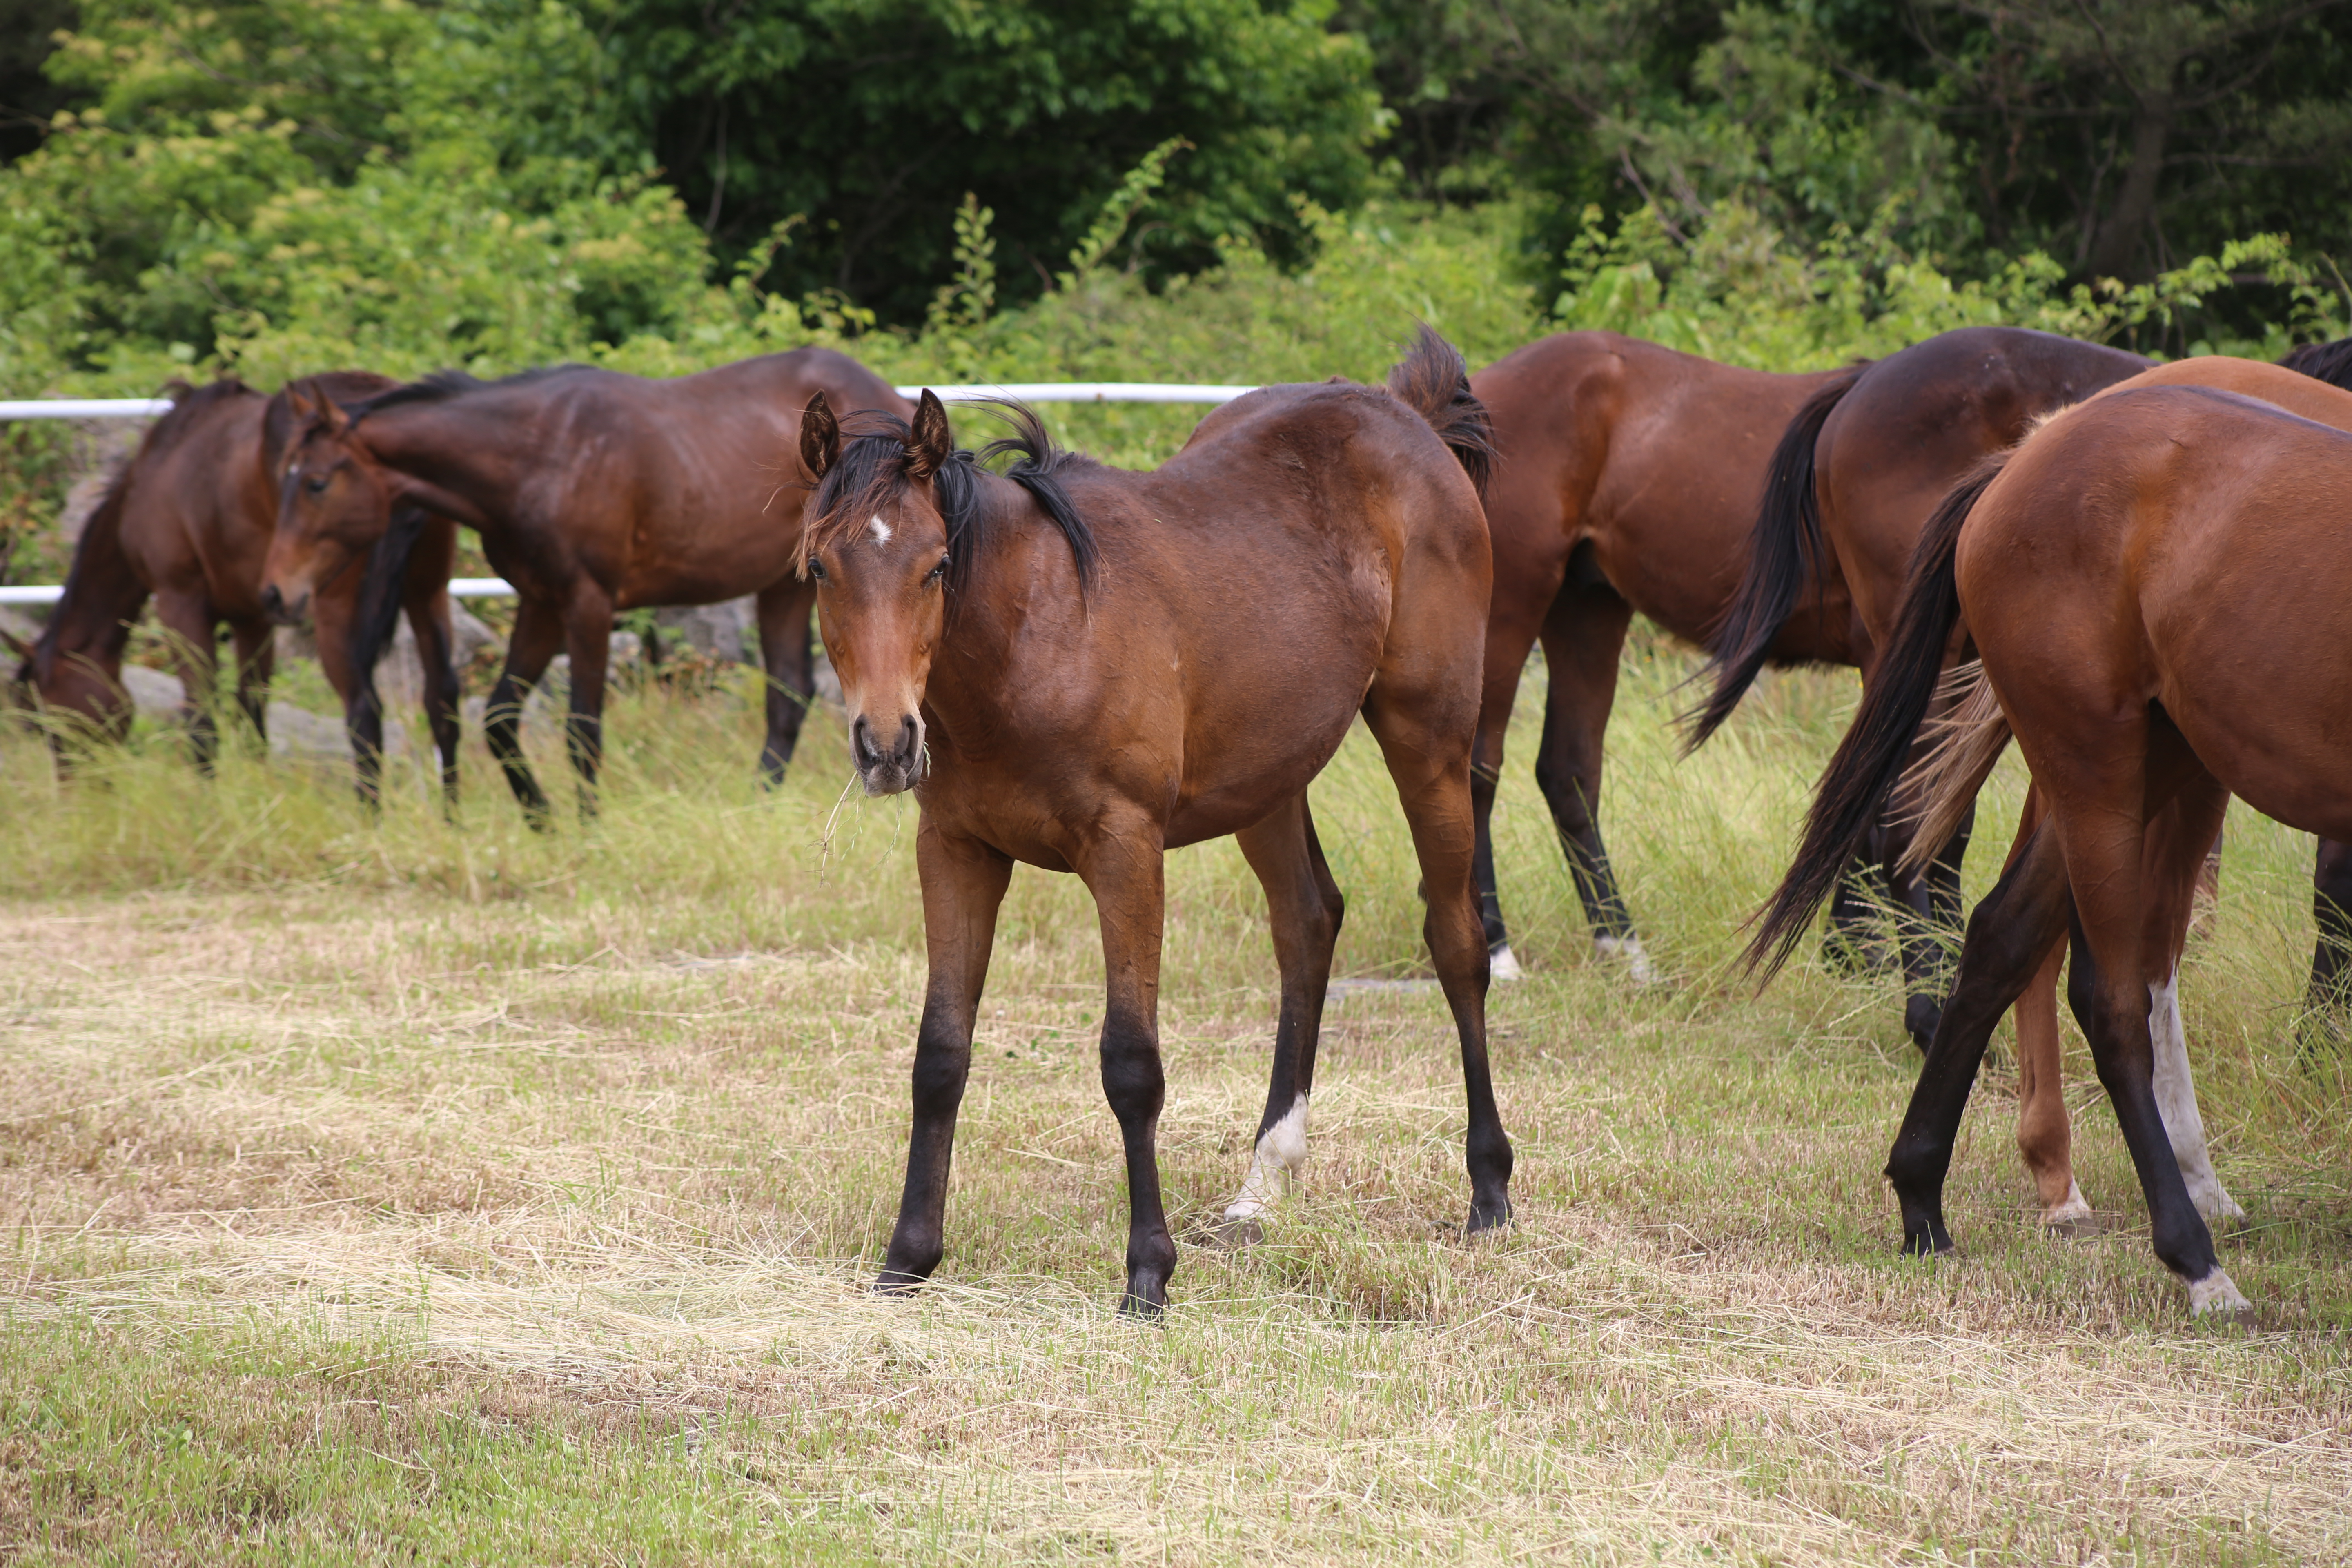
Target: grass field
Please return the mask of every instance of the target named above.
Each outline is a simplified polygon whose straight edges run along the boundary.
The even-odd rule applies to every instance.
[[[1354,987],[1333,1001],[1307,1181],[1254,1250],[1184,1246],[1164,1325],[1116,1317],[1124,1193],[1091,1057],[1100,973],[1090,905],[1072,879],[1017,874],[992,974],[937,1283],[912,1301],[866,1294],[896,1205],[921,963],[909,803],[850,800],[837,721],[814,724],[786,789],[751,786],[757,715],[739,696],[620,700],[603,824],[531,837],[470,739],[461,825],[446,827],[411,785],[371,825],[336,776],[238,756],[202,784],[160,736],[62,786],[28,735],[0,745],[0,1559],[13,1562],[1449,1561],[1641,1563],[2341,1562],[2352,1556],[2352,1093],[2340,1063],[2297,1067],[2291,1011],[2308,944],[2307,838],[2233,818],[2220,907],[2182,987],[2219,1169],[2253,1217],[2222,1257],[2262,1311],[2252,1327],[2201,1327],[2147,1250],[2144,1208],[2079,1040],[2068,1059],[2083,1186],[2109,1225],[2089,1240],[2044,1239],[2011,1144],[2012,1080],[1996,1065],[1971,1106],[1948,1196],[1960,1257],[1906,1263],[1879,1168],[1916,1068],[1890,981],[1835,979],[1808,957],[1759,997],[1730,963],[1854,686],[1849,675],[1776,678],[1722,743],[1677,764],[1664,726],[1683,658],[1643,646],[1629,658],[1605,805],[1613,850],[1667,981],[1644,990],[1595,963],[1531,784],[1533,669],[1497,825],[1508,906],[1531,976],[1493,995],[1498,1093],[1518,1151],[1516,1228],[1494,1244],[1464,1245],[1459,1068],[1438,999],[1417,988]],[[1163,1025],[1171,1085],[1161,1152],[1175,1220],[1188,1243],[1238,1184],[1263,1093],[1275,979],[1257,889],[1228,844],[1173,857]],[[1316,811],[1350,906],[1339,973],[1393,981],[1423,973],[1409,856],[1384,777],[1360,734],[1317,788]],[[1987,882],[2021,786],[2007,763],[1970,877]]]

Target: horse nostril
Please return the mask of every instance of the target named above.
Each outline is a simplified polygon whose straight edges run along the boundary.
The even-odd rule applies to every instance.
[[[919,737],[917,721],[911,715],[902,718],[898,749],[899,754],[908,765],[912,765],[919,754]]]
[[[266,615],[274,618],[283,612],[283,598],[279,589],[275,584],[265,586],[262,595],[262,606]]]
[[[861,714],[853,721],[851,731],[854,763],[862,771],[870,768],[877,759],[872,742],[870,727],[865,716]]]

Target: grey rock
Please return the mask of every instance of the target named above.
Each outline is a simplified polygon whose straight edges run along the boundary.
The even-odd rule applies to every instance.
[[[758,660],[756,596],[748,595],[712,605],[663,607],[656,611],[655,622],[666,636],[672,636],[714,658],[730,662],[757,664]]]
[[[422,667],[414,629],[404,614],[398,622],[393,644],[379,659],[375,673],[376,689],[385,710],[421,706],[424,690]],[[452,661],[462,671],[482,647],[498,644],[497,635],[459,604],[452,604]]]
[[[160,720],[177,721],[184,705],[185,692],[182,681],[174,675],[137,665],[125,665],[121,671],[121,682],[131,699],[137,712]]]

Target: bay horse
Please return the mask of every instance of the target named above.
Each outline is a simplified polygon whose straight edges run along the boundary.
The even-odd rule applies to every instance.
[[[652,380],[579,364],[538,370],[488,383],[451,372],[350,401],[308,385],[290,390],[299,424],[279,487],[276,530],[264,571],[263,606],[276,619],[299,618],[318,585],[384,536],[396,506],[423,505],[476,530],[489,563],[517,591],[519,605],[506,664],[486,706],[485,738],[530,821],[544,826],[551,807],[518,742],[521,704],[560,648],[570,655],[571,688],[565,738],[583,816],[593,815],[602,747],[602,708],[614,613],[634,606],[715,603],[755,593],[767,684],[763,776],[779,781],[794,749],[814,684],[809,620],[814,588],[797,576],[803,479],[794,461],[800,409],[819,391],[849,406],[903,413],[909,407],[887,383],[838,352],[812,348],[762,356],[672,380]]]
[[[845,433],[822,396],[802,420],[802,463],[819,479],[801,551],[848,708],[854,766],[869,795],[913,790],[929,974],[912,1074],[912,1119],[905,1188],[877,1289],[911,1289],[940,1262],[949,1163],[997,912],[1015,861],[1080,876],[1097,902],[1106,969],[1100,1078],[1123,1142],[1130,1203],[1123,1310],[1157,1314],[1176,1260],[1158,1175],[1155,1131],[1165,1091],[1157,1023],[1167,849],[1231,834],[1266,890],[1282,989],[1271,1084],[1248,1175],[1224,1222],[1244,1238],[1303,1158],[1322,1003],[1345,903],[1317,840],[1307,792],[1360,712],[1395,782],[1422,871],[1426,939],[1459,1038],[1467,1098],[1472,1233],[1506,1223],[1512,1153],[1493,1099],[1484,1019],[1489,964],[1474,893],[1471,773],[1492,558],[1477,489],[1489,453],[1485,419],[1456,352],[1425,329],[1383,388],[1340,382],[1260,388],[1209,415],[1176,456],[1152,472],[1120,471],[1054,448],[1033,414],[1005,404],[1014,433],[980,455],[1017,458],[1002,477],[954,447],[943,405],[925,390],[911,422],[869,413]]]
[[[232,378],[197,388],[175,382],[166,390],[173,402],[107,488],[77,542],[63,595],[16,673],[16,680],[49,713],[78,718],[93,736],[120,739],[132,716],[120,678],[131,629],[152,595],[185,692],[185,720],[197,765],[209,771],[218,742],[213,711],[216,629],[225,623],[234,637],[237,705],[266,737],[267,692],[275,656],[263,601],[262,569],[277,510],[277,472],[295,424],[289,393],[268,396]],[[378,798],[382,715],[372,675],[401,609],[412,623],[424,671],[426,722],[440,756],[445,796],[457,788],[458,687],[450,658],[450,612],[446,588],[455,551],[455,525],[410,508],[399,521],[406,543],[397,570],[347,561],[323,578],[315,601],[321,670],[344,704],[362,799]],[[359,397],[395,385],[390,378],[357,372],[312,378],[338,396]],[[66,735],[51,731],[62,764]]]
[[[2146,942],[2156,1097],[2190,1198],[2209,1224],[2246,1218],[2214,1171],[2205,1140],[2178,1000],[2179,966],[2192,912],[2191,901],[2175,903],[2159,889],[2152,893]],[[2046,1226],[2068,1230],[2091,1221],[2092,1212],[2073,1178],[2070,1120],[2063,1097],[2056,1005],[2058,971],[2065,954],[2053,947],[2015,1009],[2019,1059],[2018,1147],[2035,1180]],[[1935,747],[1906,776],[1898,791],[1899,816],[1917,817],[1912,857],[1953,829],[2006,745],[2009,731],[1979,667],[1969,666],[1955,683],[1955,710]],[[2305,419],[2352,432],[2352,393],[2296,367],[2328,363],[2300,350],[2278,365],[2226,356],[2199,357],[2158,365],[2095,396],[2150,386],[2206,386],[2261,399]],[[2343,904],[2328,891],[2328,868],[2347,859],[2346,847],[2321,838],[2319,887],[2314,899],[2318,932],[2310,996],[2325,997],[2328,960],[2340,958]],[[2095,984],[2089,951],[2075,942],[2068,998],[2086,1035]],[[2169,856],[2179,813],[2171,807],[2150,817],[2150,857]],[[2038,789],[2030,791],[2011,859],[2022,853],[2047,806]]]
[[[1965,628],[2006,727],[2021,748],[2048,812],[1969,921],[1956,983],[1887,1164],[1911,1254],[1950,1249],[1940,1198],[1958,1121],[1990,1034],[2072,925],[2095,962],[2087,1034],[2149,1206],[2155,1252],[2189,1287],[2192,1311],[2246,1310],[2184,1184],[2155,1099],[2147,992],[2151,905],[2184,902],[2232,794],[2281,822],[2342,842],[2352,837],[2352,732],[2336,721],[2352,689],[2352,561],[2339,547],[2345,497],[2352,492],[2352,435],[2233,392],[2187,384],[2114,391],[2059,414],[2001,462],[1988,464],[1952,491],[1923,533],[1885,660],[1819,789],[1797,858],[1761,918],[1749,956],[1769,966],[1781,962],[1880,812],[1911,753],[1953,640]],[[2167,810],[2178,815],[2168,834],[2149,832]]]

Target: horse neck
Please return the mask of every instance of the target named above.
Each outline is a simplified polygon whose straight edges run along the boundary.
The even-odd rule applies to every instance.
[[[1024,489],[991,473],[981,479],[985,514],[982,545],[934,658],[925,701],[953,733],[959,721],[989,725],[1018,718],[1027,683],[1014,668],[1024,645],[1035,646],[1035,633],[1051,631],[1053,622],[1066,629],[1053,641],[1066,645],[1072,628],[1082,635],[1097,627],[1067,542]]]
[[[131,482],[146,454],[135,455],[111,484],[85,524],[77,544],[62,595],[36,644],[36,663],[44,676],[58,658],[78,657],[93,659],[110,673],[118,667],[129,631],[151,589],[135,570],[123,539],[124,521]]]
[[[501,397],[477,395],[437,403],[400,405],[366,417],[354,435],[384,470],[401,499],[454,517],[485,535],[497,531],[513,514],[519,490],[535,468],[563,460],[564,453],[542,451],[530,437],[528,411]]]

